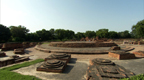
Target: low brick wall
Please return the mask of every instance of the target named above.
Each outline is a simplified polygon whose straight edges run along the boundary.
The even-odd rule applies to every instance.
[[[109,51],[108,56],[111,57],[121,60],[124,59],[135,59],[136,58],[134,54],[127,53],[123,52],[124,53],[116,52],[110,52]]]
[[[109,42],[52,42],[48,45],[50,46],[59,47],[64,47],[77,48],[90,47],[108,47],[117,46],[117,44]]]
[[[138,45],[143,45],[144,43],[144,41],[140,41],[139,40]]]
[[[20,43],[4,43],[2,47],[2,51],[11,50],[13,50],[17,48],[23,48],[23,45]]]

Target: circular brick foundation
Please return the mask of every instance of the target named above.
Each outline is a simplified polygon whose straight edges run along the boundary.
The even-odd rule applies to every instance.
[[[109,47],[116,46],[118,45],[112,42],[101,42],[87,41],[72,41],[70,42],[52,42],[48,45],[50,46],[57,47],[64,47],[75,48],[79,48],[92,47]]]

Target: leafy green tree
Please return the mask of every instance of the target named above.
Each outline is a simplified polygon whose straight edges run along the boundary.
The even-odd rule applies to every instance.
[[[85,34],[85,36],[90,38],[95,37],[96,37],[96,33],[93,31],[86,31]]]
[[[109,38],[118,38],[118,33],[114,31],[109,31],[108,34],[109,34]]]
[[[70,39],[72,39],[73,38],[75,34],[74,31],[70,30],[65,30],[65,38]]]
[[[96,31],[96,36],[99,36],[101,38],[108,38],[108,29],[98,29],[100,30]]]
[[[128,30],[124,30],[126,31],[118,32],[119,39],[120,38],[131,38],[131,36]]]
[[[12,40],[15,41],[24,41],[26,37],[26,35],[29,31],[30,30],[25,27],[20,25],[18,26],[11,26],[9,27],[12,35]]]
[[[54,33],[57,39],[61,39],[59,40],[66,39],[72,39],[73,38],[75,33],[73,32],[75,31],[70,30],[58,29],[56,29]]]
[[[26,41],[39,41],[39,39],[36,33],[30,33],[26,34]]]
[[[10,39],[11,35],[9,28],[1,24],[0,25],[0,42],[6,42]]]
[[[78,32],[75,34],[75,36],[78,40],[79,39],[86,37],[85,36],[84,34],[86,33]]]
[[[36,31],[36,33],[40,41],[44,41],[49,40],[51,39],[51,35],[50,31],[43,29],[42,30]]]
[[[140,37],[144,38],[144,20],[139,21],[136,25],[133,25],[131,29],[132,29],[132,33],[131,31],[132,36],[134,36],[136,38],[142,38]]]

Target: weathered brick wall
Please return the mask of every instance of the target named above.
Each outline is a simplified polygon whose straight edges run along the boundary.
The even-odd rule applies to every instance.
[[[2,51],[8,50],[12,50],[18,48],[23,48],[23,45],[20,43],[4,43],[2,47]]]
[[[52,42],[48,45],[50,46],[59,47],[67,47],[76,48],[80,47],[78,48],[89,47],[108,47],[117,46],[117,44],[108,42],[103,43],[105,42],[72,42],[74,43],[66,42]]]

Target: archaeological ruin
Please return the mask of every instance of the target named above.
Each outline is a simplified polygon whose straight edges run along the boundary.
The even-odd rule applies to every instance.
[[[127,70],[123,67],[116,64],[110,60],[107,59],[97,58],[89,61],[90,65],[91,66],[89,66],[87,71],[86,74],[86,80],[115,80],[123,78],[128,78],[135,75],[133,74],[135,73],[128,71],[130,70]]]
[[[51,72],[62,73],[66,66],[67,64],[65,59],[65,61],[63,60],[46,60],[48,61],[44,61],[44,63],[43,63],[39,66],[38,66],[36,70],[39,71]]]

